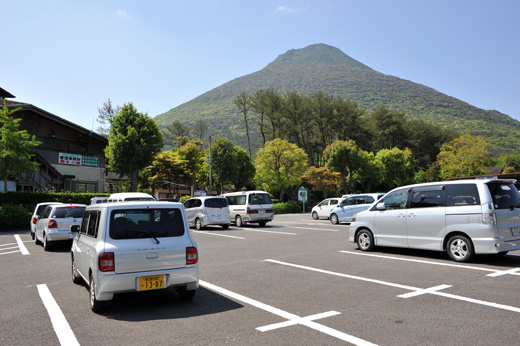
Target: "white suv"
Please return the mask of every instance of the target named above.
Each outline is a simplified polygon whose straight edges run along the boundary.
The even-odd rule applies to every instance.
[[[83,280],[89,285],[91,309],[96,312],[103,308],[105,301],[111,300],[115,293],[161,289],[169,287],[175,287],[183,299],[192,299],[199,285],[198,252],[197,246],[190,233],[186,219],[186,214],[182,204],[169,202],[119,202],[91,205],[86,208],[81,226],[74,229],[77,233],[73,240],[71,251],[72,265],[72,279],[75,284]]]
[[[189,225],[195,227],[198,231],[208,225],[220,225],[223,229],[227,229],[230,224],[230,213],[227,199],[223,197],[211,196],[207,196],[205,197],[196,197],[188,199],[184,203],[184,207],[186,208],[186,212]]]

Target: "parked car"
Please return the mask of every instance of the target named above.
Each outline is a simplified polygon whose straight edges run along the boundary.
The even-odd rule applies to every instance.
[[[207,196],[203,197],[196,197],[188,199],[183,203],[186,210],[188,224],[199,230],[209,225],[220,225],[223,229],[227,229],[230,224],[230,215],[228,203],[225,197],[211,196]]]
[[[371,204],[381,198],[385,193],[367,193],[365,194],[358,194],[352,195],[348,197],[342,201],[334,208],[330,212],[329,218],[332,224],[338,224],[341,222],[345,222],[349,223],[352,222],[353,215],[369,208]]]
[[[155,198],[149,194],[137,192],[123,192],[121,193],[115,193],[110,195],[108,199],[108,202],[112,202],[133,201],[155,201]]]
[[[198,250],[197,245],[191,236],[186,218],[186,213],[181,203],[161,202],[121,202],[92,205],[87,206],[81,226],[71,227],[76,231],[71,248],[72,272],[72,282],[77,283],[84,281],[89,285],[90,305],[92,311],[97,312],[104,308],[106,302],[113,299],[114,294],[125,292],[144,291],[174,287],[183,299],[192,299],[199,285]]]
[[[330,211],[335,207],[337,206],[337,204],[344,198],[328,198],[322,201],[312,208],[311,213],[312,218],[316,220],[320,218],[324,218],[328,219],[330,215]]]
[[[238,228],[248,223],[257,223],[262,227],[266,225],[266,223],[273,220],[274,212],[274,208],[269,193],[262,191],[242,191],[238,192],[226,193],[222,195],[228,200],[230,211],[231,221],[234,222]]]
[[[94,197],[90,199],[90,204],[107,203],[109,198],[110,197]]]
[[[55,202],[43,202],[45,203],[41,203],[37,204],[34,210],[31,218],[30,227],[30,231],[32,240],[36,239],[35,238],[35,234],[36,224],[43,210],[49,205],[61,204],[63,203]]]
[[[80,225],[86,205],[82,204],[53,204],[45,207],[40,216],[36,224],[35,231],[35,243],[38,244],[42,243],[45,251],[48,251],[54,242],[71,240],[73,236],[70,230],[70,226],[75,225]]]
[[[512,179],[472,179],[411,185],[398,188],[391,191],[369,209],[356,215],[355,220],[349,227],[349,242],[356,242],[361,250],[366,251],[373,250],[375,246],[385,246],[442,251],[446,251],[451,259],[458,262],[466,262],[471,260],[475,254],[492,254],[503,255],[510,251],[520,249],[520,197]]]

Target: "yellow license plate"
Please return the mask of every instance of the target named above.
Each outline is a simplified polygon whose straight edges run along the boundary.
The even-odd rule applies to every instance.
[[[155,275],[157,276],[140,277],[139,280],[139,290],[148,290],[164,288],[164,276],[162,275]]]

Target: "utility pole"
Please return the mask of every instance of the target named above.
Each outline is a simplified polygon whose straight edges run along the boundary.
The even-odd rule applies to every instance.
[[[212,165],[211,148],[211,136],[209,136],[209,196],[212,196]]]

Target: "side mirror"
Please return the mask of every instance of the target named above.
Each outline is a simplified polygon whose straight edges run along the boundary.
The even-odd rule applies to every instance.
[[[379,210],[385,210],[386,208],[385,203],[383,202],[381,202],[377,204],[376,209]]]
[[[80,229],[80,225],[71,225],[70,227],[70,231],[73,233],[79,233]]]

